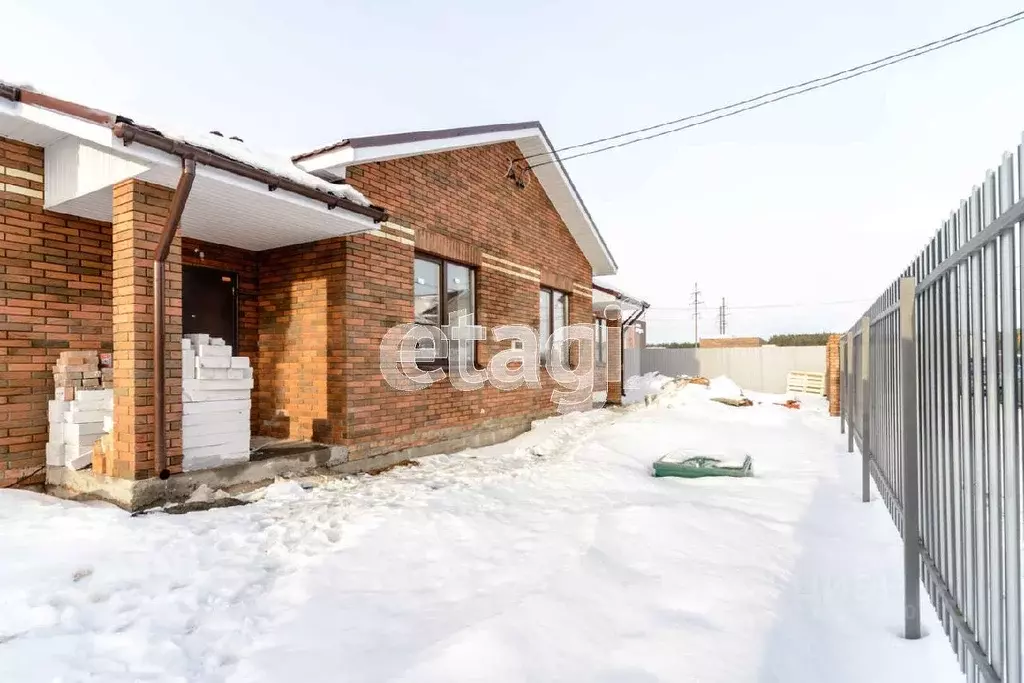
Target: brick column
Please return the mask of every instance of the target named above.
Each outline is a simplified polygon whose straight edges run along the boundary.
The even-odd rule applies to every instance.
[[[829,412],[831,416],[838,416],[840,412],[840,339],[839,335],[830,335],[827,341],[826,352],[826,392],[829,405]]]
[[[114,477],[140,479],[155,476],[153,453],[154,420],[153,403],[153,299],[152,264],[156,246],[168,214],[173,190],[130,179],[115,186],[113,196],[112,246],[113,250],[113,338],[115,403],[114,412],[114,436],[116,457]],[[168,464],[172,472],[181,471],[181,251],[180,234],[172,244],[166,267],[165,329],[167,350],[165,395]]]
[[[622,343],[621,312],[614,308],[610,308],[606,310],[607,322],[607,337],[608,341],[607,356],[607,394],[606,403],[614,405],[621,405],[622,401]]]

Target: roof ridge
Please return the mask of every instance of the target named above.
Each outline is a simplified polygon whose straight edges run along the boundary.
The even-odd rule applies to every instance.
[[[337,142],[322,146],[313,150],[297,154],[291,157],[294,163],[348,146],[355,147],[364,147],[434,140],[490,133],[537,128],[544,130],[539,120],[436,129],[412,131],[345,138]]]

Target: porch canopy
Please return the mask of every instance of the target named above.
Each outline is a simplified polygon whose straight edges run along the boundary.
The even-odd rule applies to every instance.
[[[627,320],[638,316],[649,307],[648,303],[638,298],[629,295],[619,289],[613,288],[595,279],[592,284],[592,309],[595,317],[604,319],[608,317],[607,313],[609,308],[618,309],[620,319]]]
[[[181,173],[182,158],[195,159],[197,168],[193,187],[181,220],[181,234],[211,242],[257,251],[373,230],[376,223],[386,219],[384,210],[373,206],[353,188],[321,179],[297,167],[290,159],[255,151],[240,140],[214,133],[195,136],[170,134],[135,124],[132,120],[0,82],[0,136],[44,147],[44,209],[107,222],[112,221],[112,186],[132,178],[173,189]]]

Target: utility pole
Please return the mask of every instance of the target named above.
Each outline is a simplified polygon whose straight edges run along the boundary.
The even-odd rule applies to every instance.
[[[694,341],[695,345],[699,345],[699,306],[704,303],[700,298],[701,293],[697,283],[695,283],[692,295],[693,297],[691,304],[694,309],[693,317],[694,319]]]
[[[719,333],[724,336],[726,332],[726,322],[727,314],[726,301],[723,296],[719,311]]]

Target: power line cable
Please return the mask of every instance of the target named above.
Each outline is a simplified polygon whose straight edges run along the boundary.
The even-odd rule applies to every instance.
[[[834,78],[869,67],[958,38],[967,34],[991,27],[1013,18],[1024,16],[1024,10],[991,22],[907,49],[870,62],[838,71],[831,74],[781,88],[726,105],[717,107],[703,112],[629,131],[552,150],[553,154],[589,146],[658,129],[747,104],[791,90]],[[516,160],[527,160],[539,156],[547,156],[546,151],[520,157]]]
[[[892,55],[826,76],[703,112],[667,122],[547,152],[540,153],[520,158],[526,160],[539,156],[549,157],[560,152],[589,146],[653,130],[685,121],[701,118],[713,113],[724,112],[712,117],[666,130],[575,154],[562,158],[557,157],[529,166],[535,168],[561,161],[566,161],[646,141],[736,115],[864,75],[950,46],[1024,20],[1024,10],[998,20]]]
[[[865,304],[871,300],[866,299],[853,300],[803,303],[788,303],[739,306],[729,305],[728,310],[732,311],[737,310],[751,310],[766,309],[789,308],[811,308],[829,306],[847,305],[856,304]],[[681,313],[693,314],[693,304],[686,307],[666,307],[654,305],[647,311],[647,315],[673,311]]]

